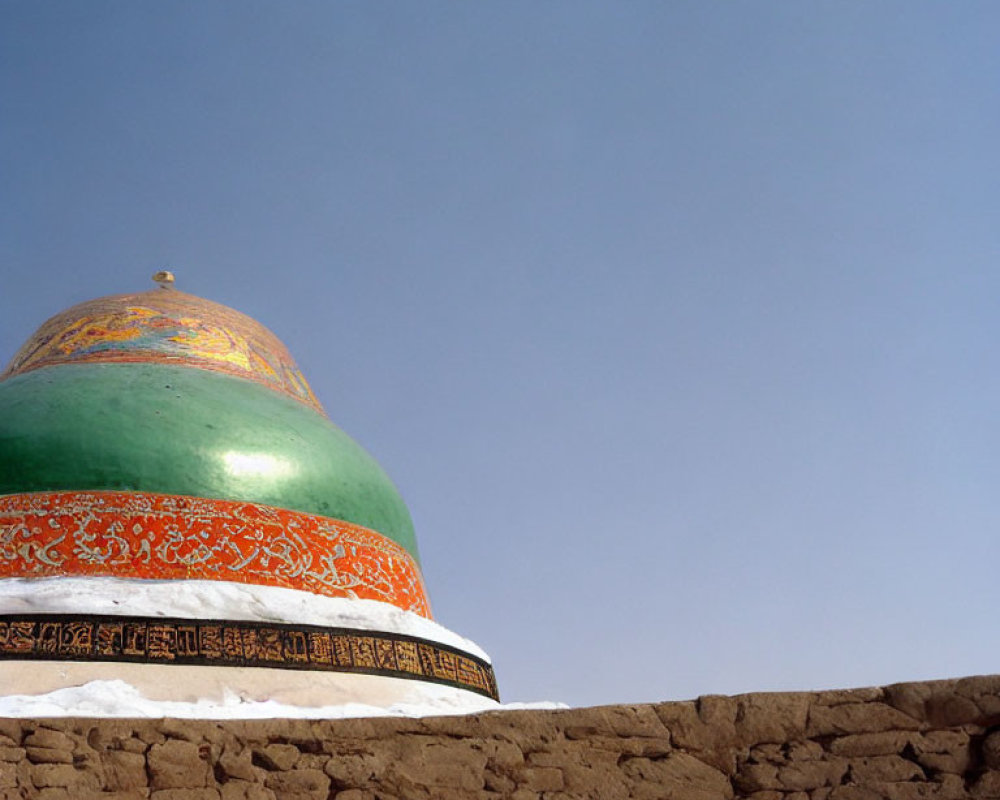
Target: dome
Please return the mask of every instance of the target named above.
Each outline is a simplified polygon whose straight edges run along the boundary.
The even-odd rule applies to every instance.
[[[287,349],[273,333],[252,318],[224,305],[167,287],[150,291],[102,297],[73,306],[47,320],[14,356],[0,380],[46,366],[71,363],[154,363],[190,366],[245,378],[292,397],[321,412],[321,407]]]
[[[395,486],[371,456],[329,420],[289,352],[275,335],[245,314],[168,286],[150,291],[104,297],[76,305],[46,321],[17,353],[0,377],[0,659],[5,658],[3,628],[16,622],[3,616],[4,591],[39,595],[40,580],[63,613],[89,610],[93,642],[81,660],[126,661],[123,633],[119,632],[117,657],[97,657],[101,609],[147,600],[146,612],[177,617],[169,658],[239,668],[250,666],[341,671],[432,681],[495,696],[490,666],[445,629],[426,640],[412,634],[431,622],[410,515]],[[196,615],[223,621],[203,653],[199,637],[190,653],[181,646],[180,631],[192,595],[206,598]],[[269,621],[295,629],[268,628],[282,645],[249,647],[246,629]],[[224,648],[225,625],[236,626],[238,647]],[[359,625],[364,634],[326,623]],[[42,653],[47,645],[40,637],[34,647]],[[242,603],[262,606],[248,613]]]
[[[17,353],[0,379],[0,494],[66,489],[124,489],[254,502],[336,518],[379,531],[417,558],[412,522],[397,490],[372,457],[327,418],[290,354],[274,334],[250,318],[223,305],[172,289],[99,298],[73,307],[46,321]]]

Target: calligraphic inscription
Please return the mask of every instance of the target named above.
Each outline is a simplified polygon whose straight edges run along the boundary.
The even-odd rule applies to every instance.
[[[0,620],[0,660],[56,660],[251,667],[346,672],[429,681],[453,686],[498,699],[493,667],[484,660],[439,643],[399,634],[281,623],[80,615],[1,615]]]
[[[1,379],[42,367],[66,363],[172,363],[235,375],[258,383],[292,397],[322,413],[322,408],[289,352],[276,336],[253,319],[226,306],[178,291],[155,291],[132,295],[122,295],[99,298],[71,308],[48,320],[17,353]]]
[[[419,569],[412,556],[400,545],[375,531],[344,521],[252,503],[138,492],[91,491],[14,494],[0,497],[0,578],[80,575],[156,579],[206,579],[291,588],[326,596],[382,601],[429,618],[431,614]]]

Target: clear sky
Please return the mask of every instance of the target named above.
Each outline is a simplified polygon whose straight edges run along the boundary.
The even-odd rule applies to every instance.
[[[1000,543],[1000,322],[1000,4],[993,2],[584,2],[143,2],[2,0],[0,11],[0,357],[4,362],[46,316],[97,295],[148,288],[153,270],[173,268],[180,288],[234,306],[268,324],[292,349],[332,418],[374,454],[401,489],[414,517],[435,616],[492,653],[505,700],[561,700],[574,705],[687,698],[704,693],[839,687],[999,671]]]

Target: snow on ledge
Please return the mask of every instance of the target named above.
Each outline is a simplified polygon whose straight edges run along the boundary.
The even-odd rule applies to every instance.
[[[286,623],[298,623],[405,634],[451,646],[487,661],[489,656],[473,642],[422,616],[379,601],[348,598],[331,598],[299,590],[211,580],[160,580],[65,576],[48,578],[20,578],[0,579],[0,614],[23,613],[79,613],[240,620]]]
[[[195,703],[151,700],[145,697],[133,686],[122,680],[95,680],[79,686],[60,689],[41,695],[12,695],[0,698],[0,717],[32,718],[59,717],[141,718],[222,719],[338,719],[360,717],[398,716],[411,717],[470,714],[490,711],[531,709],[546,710],[569,708],[565,704],[549,702],[501,704],[484,697],[429,684],[420,687],[420,698],[418,702],[381,707],[356,703],[315,707],[304,707],[269,701],[249,701],[229,692],[221,702],[203,700]]]

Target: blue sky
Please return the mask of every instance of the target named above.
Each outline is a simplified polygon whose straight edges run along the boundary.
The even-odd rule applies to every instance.
[[[575,705],[685,698],[705,693],[849,686],[998,671],[1000,648],[993,631],[1000,535],[1000,372],[996,351],[1000,286],[1000,6],[990,2],[433,2],[6,2],[0,3],[0,356],[4,361],[46,316],[90,296],[149,288],[153,270],[173,268],[181,288],[233,306],[264,321],[290,346],[333,419],[374,454],[399,486],[414,516],[436,617],[492,652],[505,700],[561,700]]]

